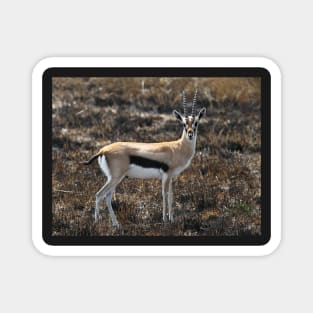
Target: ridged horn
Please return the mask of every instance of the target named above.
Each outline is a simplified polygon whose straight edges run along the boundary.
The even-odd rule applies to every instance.
[[[183,90],[182,96],[183,100],[183,104],[184,116],[187,117],[188,115],[187,109],[187,105],[185,91]]]
[[[192,112],[191,114],[194,118],[196,114],[196,112],[197,96],[198,92],[196,88],[195,94],[193,99],[192,108]]]

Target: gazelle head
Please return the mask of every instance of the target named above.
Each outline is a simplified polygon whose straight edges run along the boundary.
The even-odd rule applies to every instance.
[[[187,139],[192,140],[196,137],[197,129],[200,119],[202,118],[206,111],[205,107],[201,109],[198,114],[196,114],[197,104],[197,89],[196,91],[193,99],[192,106],[191,115],[188,115],[187,105],[186,98],[184,90],[182,94],[183,99],[183,103],[184,115],[175,110],[174,109],[173,113],[178,121],[184,126],[184,135]]]

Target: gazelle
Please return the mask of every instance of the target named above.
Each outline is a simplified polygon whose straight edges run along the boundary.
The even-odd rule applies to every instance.
[[[172,201],[173,197],[172,188],[172,179],[177,176],[189,166],[195,153],[197,129],[200,120],[206,112],[206,108],[202,108],[196,116],[197,92],[196,90],[193,100],[191,114],[188,116],[185,92],[183,90],[183,100],[184,116],[174,109],[173,113],[176,118],[183,126],[183,132],[181,138],[175,141],[155,143],[123,142],[119,142],[113,143],[104,147],[87,161],[82,163],[88,165],[94,160],[98,159],[99,166],[107,178],[107,182],[96,194],[95,221],[97,221],[99,214],[100,202],[105,199],[113,225],[118,227],[119,225],[111,204],[112,195],[116,187],[126,176],[130,178],[158,178],[162,179],[163,217],[163,221],[166,222],[166,197],[167,195],[168,214],[170,222],[173,222]]]

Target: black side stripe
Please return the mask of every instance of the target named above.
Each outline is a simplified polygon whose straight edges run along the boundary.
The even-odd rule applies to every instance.
[[[170,167],[166,164],[165,163],[138,156],[129,155],[130,163],[132,164],[146,168],[154,168],[161,169],[165,172],[167,172],[169,168]]]

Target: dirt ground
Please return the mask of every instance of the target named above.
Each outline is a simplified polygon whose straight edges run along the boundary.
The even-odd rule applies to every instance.
[[[53,153],[52,193],[53,201],[53,236],[92,236],[121,235],[144,236],[232,236],[261,234],[261,133],[260,78],[209,78],[53,78]],[[186,92],[187,98],[191,102],[196,85],[199,93],[198,108],[206,107],[208,113],[201,121],[198,131],[196,153],[190,167],[173,182],[173,205],[175,222],[171,224],[162,224],[162,208],[161,181],[156,179],[143,180],[139,179],[126,179],[116,188],[116,197],[112,204],[120,224],[120,229],[113,228],[106,207],[102,207],[100,220],[95,224],[94,220],[95,194],[104,184],[106,179],[96,162],[86,167],[78,163],[87,159],[103,146],[116,141],[130,141],[153,142],[177,140],[181,136],[182,126],[177,122],[172,114],[173,109],[183,112],[181,95],[183,88]]]

